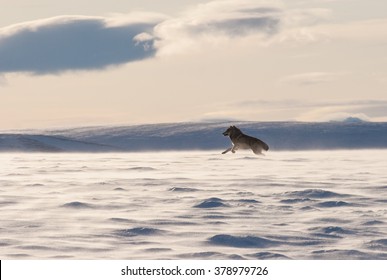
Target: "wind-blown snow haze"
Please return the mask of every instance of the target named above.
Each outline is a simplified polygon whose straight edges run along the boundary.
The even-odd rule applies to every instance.
[[[387,259],[386,225],[387,221],[386,205],[387,180],[384,161],[387,155],[385,150],[363,150],[359,151],[324,151],[272,152],[263,157],[258,157],[245,151],[225,155],[212,151],[199,152],[117,153],[104,154],[82,153],[1,154],[1,191],[0,206],[2,214],[1,243],[1,258],[6,259],[231,259]]]

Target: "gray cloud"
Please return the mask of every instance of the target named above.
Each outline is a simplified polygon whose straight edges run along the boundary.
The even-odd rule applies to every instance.
[[[191,35],[204,35],[209,34],[213,35],[240,36],[244,36],[253,33],[259,33],[272,34],[277,32],[282,14],[281,10],[274,7],[264,7],[257,5],[251,5],[241,8],[242,4],[237,2],[223,1],[215,1],[200,5],[195,9],[193,9],[180,17],[170,19],[162,23],[156,28],[156,32],[158,32],[165,36],[164,32],[180,33],[185,33]]]
[[[270,16],[252,16],[250,17],[236,18],[232,18],[225,20],[211,22],[211,23],[201,28],[201,32],[205,32],[209,29],[221,33],[225,33],[231,36],[242,36],[253,33],[257,32],[261,32],[267,34],[274,34],[278,30],[279,22],[280,22],[279,18],[274,17]]]
[[[229,39],[230,43],[239,39],[252,36],[256,38],[252,40],[263,40],[279,32],[284,14],[282,10],[274,6],[265,6],[255,1],[212,1],[195,7],[176,17],[166,20],[155,27],[155,36],[159,38],[157,42],[158,54],[162,55],[164,54],[169,55],[193,49],[197,46],[204,46],[208,45],[221,46],[223,39]]]
[[[288,26],[304,25],[312,19],[320,18],[321,10],[287,11],[270,2],[250,0],[236,1],[222,0],[224,1],[212,1],[192,7],[176,17],[168,17],[164,15],[147,13],[122,16],[106,17],[63,16],[47,19],[43,19],[7,27],[0,28],[0,73],[19,72],[26,72],[36,74],[56,74],[68,71],[102,69],[154,57],[156,55],[170,55],[208,46],[222,47],[224,43],[231,44],[237,40],[245,38],[251,42],[270,42],[284,32]],[[330,82],[336,79],[337,75],[330,73],[308,73],[299,75],[285,77],[282,82],[307,85]]]
[[[36,74],[55,73],[72,70],[102,69],[111,66],[148,58],[153,56],[156,50],[153,46],[154,40],[149,36],[138,36],[146,32],[151,32],[156,22],[130,22],[119,24],[110,24],[103,18],[81,17],[71,16],[73,17],[60,17],[16,25],[0,29],[0,73],[11,72],[28,72]]]
[[[275,33],[278,31],[280,20],[280,10],[274,8],[264,7],[259,7],[247,8],[239,10],[235,9],[237,7],[229,7],[230,10],[218,11],[215,9],[205,17],[199,17],[195,14],[190,20],[190,17],[181,19],[182,26],[190,33],[203,34],[210,33],[216,35],[216,34],[227,35],[233,37],[243,36],[258,32],[270,35]]]
[[[253,34],[261,34],[270,35],[276,33],[280,22],[280,10],[274,7],[263,7],[249,0],[244,4],[231,1],[213,1],[189,10],[179,17],[169,18],[163,15],[149,14],[122,16],[117,16],[109,18],[78,16],[63,16],[23,23],[8,27],[0,28],[0,73],[21,72],[36,74],[56,74],[68,71],[101,69],[153,57],[167,49],[169,53],[179,52],[193,42],[201,41],[204,37],[215,38],[219,36],[230,38],[244,37]]]

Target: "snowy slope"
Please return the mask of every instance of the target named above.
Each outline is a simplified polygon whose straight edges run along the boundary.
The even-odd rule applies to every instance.
[[[387,123],[355,122],[302,123],[298,122],[242,122],[236,123],[216,122],[214,123],[179,123],[140,125],[113,127],[94,127],[44,131],[8,133],[0,134],[0,151],[43,151],[52,152],[56,151],[91,152],[122,151],[167,150],[195,150],[224,149],[230,146],[230,140],[221,133],[231,124],[240,127],[243,132],[261,139],[270,145],[270,150],[305,150],[324,149],[387,148]]]
[[[104,145],[96,144],[88,142],[84,142],[76,140],[63,137],[59,137],[46,135],[24,134],[0,134],[0,151],[14,151],[37,152],[62,152],[66,151],[71,152],[84,152],[107,151],[111,151],[115,149],[115,148]]]

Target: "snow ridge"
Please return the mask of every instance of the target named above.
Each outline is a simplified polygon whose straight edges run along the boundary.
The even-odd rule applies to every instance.
[[[387,123],[359,122],[337,122],[315,123],[289,122],[202,122],[198,123],[178,123],[120,126],[88,127],[56,130],[0,133],[0,152],[12,151],[33,152],[98,152],[180,150],[221,150],[230,146],[230,140],[221,134],[229,125],[236,125],[245,133],[257,137],[269,144],[271,150],[311,150],[344,149],[382,149],[387,148]]]

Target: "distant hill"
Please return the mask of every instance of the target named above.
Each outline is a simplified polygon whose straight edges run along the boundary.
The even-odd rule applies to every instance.
[[[222,150],[230,146],[230,140],[221,133],[230,125],[236,125],[245,133],[259,138],[269,144],[271,150],[353,149],[368,149],[387,148],[387,123],[377,123],[360,121],[347,121],[345,122],[309,123],[297,122],[231,122],[187,123],[176,123],[105,127],[89,127],[58,130],[26,132],[20,131],[0,134],[0,151],[4,152],[11,151],[38,152],[107,152],[175,150]]]

